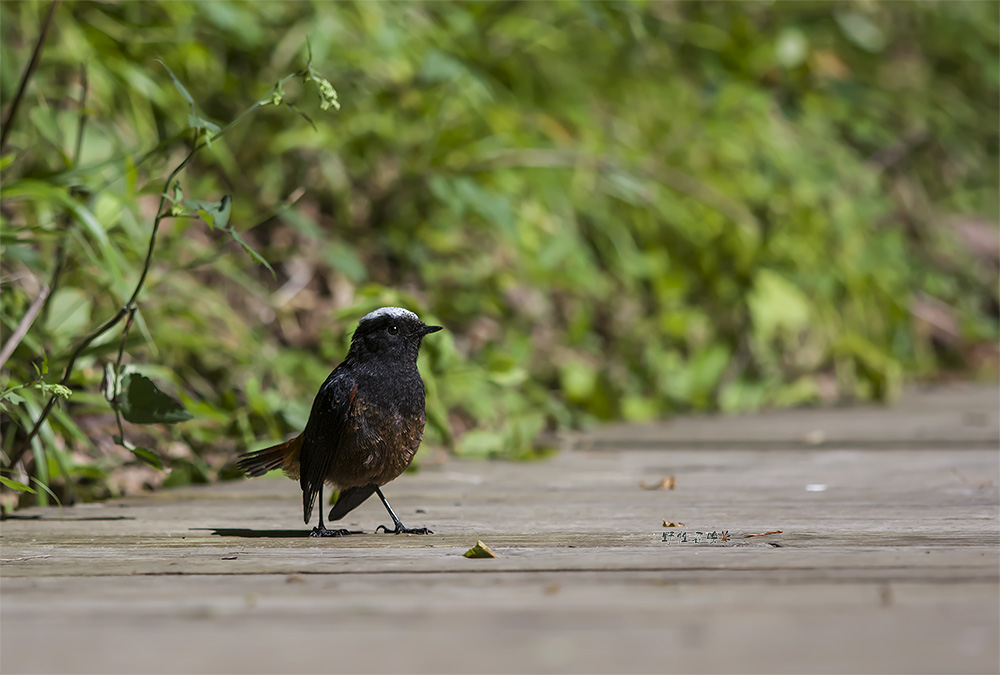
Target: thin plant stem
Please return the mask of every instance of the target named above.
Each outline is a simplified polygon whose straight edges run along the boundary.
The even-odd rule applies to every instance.
[[[162,220],[170,215],[170,210],[165,208],[169,189],[174,180],[187,166],[199,151],[217,140],[259,107],[283,84],[293,78],[303,76],[309,69],[304,69],[283,78],[269,90],[267,94],[256,101],[241,114],[213,135],[195,146],[178,166],[173,169],[165,181],[161,194],[156,216],[153,222],[146,256],[140,277],[129,299],[114,316],[97,329],[85,337],[72,352],[65,368],[60,384],[66,386],[72,374],[76,361],[86,348],[96,339],[112,329],[124,318],[135,311],[135,303],[142,290],[152,264],[159,227]],[[59,397],[52,395],[20,447],[12,453],[8,466],[13,467],[20,461],[56,403]]]
[[[89,88],[89,82],[86,64],[81,64],[80,71],[82,90],[80,101],[80,114],[78,122],[76,143],[75,145],[72,164],[74,167],[78,166],[81,155],[85,129],[89,116],[86,111],[86,104]]]
[[[0,350],[0,369],[2,367],[21,341],[34,321],[46,299],[49,295],[49,287],[43,285],[39,294],[28,309],[26,313],[17,327]]]
[[[53,0],[49,7],[48,12],[44,20],[31,58],[23,74],[17,91],[7,116],[0,131],[0,154],[6,147],[8,136],[31,78],[40,60],[41,54],[58,5],[61,0]]]
[[[121,366],[127,337],[133,324],[136,312],[138,308],[133,306],[130,310],[122,335],[115,366],[114,378],[112,391],[113,393],[112,400],[109,402],[114,410],[119,434],[119,443],[124,445],[124,433],[119,404],[117,400],[117,393],[119,389]]]
[[[76,168],[79,164],[86,124],[89,117],[86,112],[86,103],[89,86],[86,65],[82,63],[80,72],[82,84],[82,92],[79,105],[80,107],[76,142],[71,166]],[[61,229],[63,233],[56,250],[56,260],[49,286],[51,290],[50,299],[59,288],[60,279],[65,265],[67,230],[71,225],[69,212],[62,215]],[[47,300],[43,308],[43,322],[48,319],[51,303]],[[71,196],[75,196],[76,188],[71,188]]]

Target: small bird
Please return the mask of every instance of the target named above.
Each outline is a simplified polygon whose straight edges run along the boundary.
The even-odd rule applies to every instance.
[[[371,312],[361,319],[353,335],[347,357],[329,375],[315,398],[305,430],[287,442],[239,456],[238,465],[250,476],[259,476],[279,467],[291,478],[298,478],[303,494],[303,521],[308,525],[317,496],[320,504],[319,525],[311,531],[311,536],[326,537],[360,533],[344,529],[325,529],[322,515],[324,483],[330,483],[341,491],[329,515],[331,521],[338,521],[373,494],[378,495],[393,521],[394,529],[381,525],[375,530],[401,534],[432,534],[427,528],[405,528],[393,511],[380,488],[400,475],[410,464],[421,442],[425,424],[425,388],[416,363],[423,336],[439,331],[442,327],[425,325],[414,312],[398,307],[382,307]]]

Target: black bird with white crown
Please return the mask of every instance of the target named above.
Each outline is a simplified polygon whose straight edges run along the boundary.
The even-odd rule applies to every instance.
[[[405,528],[393,511],[380,488],[400,475],[410,464],[421,442],[425,424],[425,390],[416,362],[423,336],[441,330],[440,326],[426,326],[413,312],[399,307],[383,307],[364,316],[355,330],[347,356],[329,375],[316,396],[305,431],[287,442],[241,456],[237,464],[250,476],[259,476],[279,467],[291,478],[298,478],[302,489],[304,522],[309,524],[317,495],[320,503],[319,525],[312,530],[311,536],[340,536],[354,533],[345,529],[331,530],[324,528],[323,515],[323,483],[329,483],[341,491],[329,515],[331,521],[338,521],[373,494],[378,495],[394,522],[393,530],[383,525],[376,529],[399,534],[431,534],[427,528]]]

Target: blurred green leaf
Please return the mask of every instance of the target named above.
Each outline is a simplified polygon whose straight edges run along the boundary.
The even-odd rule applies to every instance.
[[[7,390],[7,391],[0,392],[0,401],[8,401],[10,404],[15,405],[23,404],[26,400],[16,392]]]
[[[182,96],[188,103],[192,108],[195,104],[194,100],[184,85],[180,81],[166,63],[159,59],[157,59],[167,72],[169,75],[175,87]]]
[[[459,456],[480,457],[485,457],[502,452],[504,446],[503,437],[500,433],[491,430],[481,429],[475,429],[464,434],[458,443],[456,451]]]
[[[560,378],[562,389],[571,400],[582,401],[590,397],[595,390],[598,381],[597,372],[591,364],[578,360],[572,360],[562,365],[560,372]]]
[[[197,128],[204,129],[211,134],[216,134],[222,129],[216,124],[212,122],[194,114],[188,114],[188,123],[191,128]]]
[[[29,486],[19,481],[2,476],[0,476],[0,483],[9,488],[19,492],[27,492],[31,494],[36,494],[36,491]]]
[[[861,48],[874,53],[880,52],[884,48],[886,39],[881,29],[871,20],[862,13],[850,11],[838,11],[835,15],[837,22],[848,38]]]
[[[808,53],[808,41],[802,32],[798,29],[789,27],[783,30],[779,36],[775,49],[778,62],[785,68],[793,68],[804,62]]]
[[[622,402],[622,415],[626,420],[638,422],[647,422],[655,419],[661,415],[661,408],[654,398],[638,396],[626,396]]]
[[[777,274],[766,269],[758,271],[753,289],[748,298],[748,302],[755,330],[761,340],[768,340],[781,330],[792,335],[808,327],[811,317],[810,302],[796,286]]]
[[[271,273],[272,277],[276,277],[276,273],[267,260],[247,243],[236,230],[231,228],[229,232],[232,237],[253,259],[253,260],[267,268]]]
[[[138,424],[165,423],[169,424],[192,419],[192,415],[178,402],[157,388],[150,379],[138,373],[126,373],[122,378],[122,391],[120,399],[120,408],[123,416],[127,421]]]
[[[129,449],[133,454],[145,463],[159,470],[163,470],[162,462],[157,454],[145,448],[133,447]]]
[[[74,336],[80,334],[90,327],[91,319],[91,301],[82,289],[70,287],[59,289],[54,293],[49,301],[49,312],[45,326],[50,333],[62,336]]]
[[[198,200],[184,200],[181,202],[186,208],[190,209],[194,212],[211,228],[227,229],[232,208],[232,199],[227,195],[222,198],[219,202],[215,203]]]

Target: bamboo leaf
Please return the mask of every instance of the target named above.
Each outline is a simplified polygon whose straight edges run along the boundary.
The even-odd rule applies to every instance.
[[[234,240],[238,242],[251,257],[258,263],[263,265],[271,272],[272,276],[276,278],[276,274],[274,270],[265,258],[254,249],[250,245],[246,243],[235,229],[230,229],[229,231]]]
[[[134,447],[129,449],[133,454],[145,463],[159,470],[163,470],[162,462],[157,454],[145,448]]]
[[[164,61],[157,59],[157,60],[167,71],[177,89],[189,104],[193,107],[195,103],[194,100],[184,85],[180,81],[169,67]]]
[[[29,486],[19,481],[0,476],[0,483],[9,488],[19,492],[27,492],[33,494],[37,494],[36,491]]]

